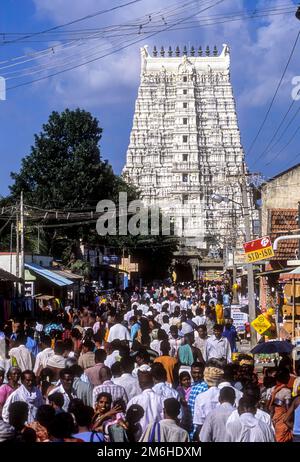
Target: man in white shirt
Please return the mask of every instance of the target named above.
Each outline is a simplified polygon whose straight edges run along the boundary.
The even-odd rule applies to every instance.
[[[127,405],[128,399],[127,394],[124,387],[114,383],[112,380],[112,374],[110,368],[105,366],[100,369],[99,374],[99,380],[101,384],[93,389],[93,406],[94,408],[97,400],[97,397],[100,393],[105,392],[110,393],[112,397],[112,403],[118,399],[123,399]]]
[[[162,327],[161,325],[161,329],[165,331],[168,336],[170,332],[170,328],[169,319],[168,315],[164,315],[162,320],[163,322]]]
[[[129,324],[130,318],[134,316],[135,310],[135,309],[132,309],[130,310],[126,313],[125,313],[123,318],[125,322],[126,320],[127,324]],[[136,306],[134,307],[136,308]]]
[[[161,311],[162,305],[160,304],[162,303],[157,302],[153,304],[153,306],[157,311],[159,314]]]
[[[181,301],[180,302],[180,306],[181,310],[182,310],[186,311],[188,308],[188,301],[184,298],[186,297],[182,297]]]
[[[169,312],[170,314],[174,313],[174,311],[176,307],[176,302],[174,301],[170,301],[169,304]]]
[[[36,375],[39,375],[40,371],[44,368],[46,368],[47,364],[49,358],[54,355],[54,351],[51,347],[51,340],[50,336],[43,335],[42,337],[41,335],[41,345],[42,351],[37,354],[35,364],[33,371]]]
[[[258,408],[258,403],[260,399],[260,391],[259,387],[255,387],[250,385],[244,388],[244,396],[246,396],[250,398],[254,401],[256,405],[256,409],[255,418],[264,422],[265,423],[274,431],[274,429],[271,417],[268,413]],[[236,408],[229,417],[227,422],[233,422],[240,419],[239,418],[238,410]]]
[[[134,361],[130,358],[121,358],[120,365],[122,373],[121,376],[112,380],[115,384],[124,387],[129,400],[141,393],[141,390],[137,378],[134,378],[132,374],[134,367]]]
[[[130,341],[130,334],[128,330],[125,326],[121,324],[121,320],[119,315],[116,315],[115,320],[115,324],[111,327],[110,328],[108,337],[107,342],[110,343],[114,340],[117,339],[121,341],[123,340]]]
[[[227,420],[230,415],[234,409],[233,405],[236,399],[235,395],[235,391],[230,387],[225,387],[220,390],[219,399],[220,405],[210,412],[208,414],[205,419],[202,427],[200,433],[199,438],[201,442],[221,442],[225,441],[226,425]]]
[[[200,308],[196,308],[196,315],[192,320],[197,326],[205,324],[206,318],[203,314],[202,309]]]
[[[139,371],[151,371],[150,362],[150,356],[148,352],[144,350],[140,350],[134,354],[134,357],[136,365],[135,369],[134,369],[132,374],[134,378],[138,378],[138,375]]]
[[[67,369],[62,369],[60,372],[60,376],[59,385],[58,385],[49,392],[48,396],[49,396],[57,392],[59,392],[63,394],[64,400],[63,410],[67,412],[68,412],[68,409],[71,399],[76,398],[77,398],[76,392],[73,388],[74,376],[70,370],[66,368]]]
[[[187,322],[187,317],[185,312],[181,312],[181,331],[183,335],[185,335],[194,332],[192,325]]]
[[[181,321],[180,316],[180,310],[179,306],[176,306],[176,307],[173,314],[169,319],[170,326],[175,325],[175,326],[179,326]]]
[[[143,312],[143,315],[146,315],[149,310],[149,305],[147,305],[143,300],[139,306],[138,305],[138,310]]]
[[[256,411],[256,404],[254,399],[248,396],[244,396],[239,403],[238,411],[239,417],[233,421],[227,421],[225,439],[226,442],[275,442],[275,437],[274,432],[270,426],[255,417]]]
[[[230,384],[234,382],[234,378],[233,365],[229,364],[224,367],[224,374],[222,379],[218,386],[220,390],[224,388],[225,387],[229,387],[233,389],[235,394],[235,400],[234,404],[235,408],[237,408],[239,403],[239,400],[243,397],[243,393],[239,390]]]
[[[121,357],[120,356],[120,351],[121,345],[120,341],[116,339],[112,342],[107,344],[106,349],[107,352],[107,356],[104,362],[104,365],[110,368],[115,362],[120,361]]]
[[[151,370],[155,385],[152,388],[152,390],[163,398],[176,398],[179,402],[180,398],[178,392],[173,388],[171,384],[167,382],[167,373],[164,367],[161,363],[152,363]]]
[[[15,340],[11,340],[12,345],[13,343],[13,348],[11,348],[8,354],[11,360],[11,365],[16,367],[16,365],[20,368],[22,372],[26,370],[32,370],[32,360],[30,352],[25,345],[27,339],[23,333],[18,333]],[[16,360],[17,364],[14,364]]]
[[[2,418],[5,422],[9,422],[9,408],[11,403],[18,401],[22,401],[28,403],[28,414],[27,423],[31,423],[36,420],[36,414],[38,409],[43,403],[43,398],[40,390],[35,385],[35,374],[30,370],[24,370],[21,375],[21,386],[14,391],[7,399],[2,410]]]
[[[178,443],[189,442],[189,436],[187,431],[182,428],[177,424],[180,411],[180,405],[178,401],[174,398],[169,398],[164,401],[164,418],[158,422],[152,423],[149,424],[146,429],[139,442],[173,442]]]
[[[178,327],[175,325],[171,325],[173,326],[170,326],[169,338],[169,342],[171,347],[170,356],[175,357],[177,356],[178,349],[180,346],[184,344],[184,337],[180,337],[178,331]]]
[[[219,405],[219,398],[220,390],[218,387],[223,378],[224,372],[219,360],[211,360],[208,361],[204,370],[204,380],[210,388],[207,391],[200,393],[196,398],[194,406],[193,422],[194,426],[194,440],[198,441],[198,436],[207,415]]]
[[[164,323],[163,322],[163,317],[166,315],[168,315],[169,305],[168,303],[164,303],[162,306],[161,312],[155,317],[155,320],[160,324]]]
[[[71,301],[64,307],[66,308],[64,308],[67,314],[69,314],[69,312],[72,308],[72,310],[74,309],[73,302]]]
[[[231,348],[227,338],[223,337],[222,338],[223,326],[219,324],[215,324],[213,328],[213,335],[208,338],[206,343],[205,356],[207,361],[212,358],[221,359],[226,359],[228,363],[232,362],[231,354],[232,356]]]
[[[201,351],[204,361],[206,361],[206,345],[208,337],[207,333],[207,329],[205,324],[201,324],[195,332],[195,337],[194,335],[195,340],[193,345]]]
[[[139,423],[142,428],[143,433],[150,423],[159,422],[163,417],[163,405],[164,399],[152,390],[154,383],[152,375],[150,371],[139,371],[138,374],[139,385],[142,390],[140,394],[130,400],[127,406],[127,411],[131,405],[136,404],[140,405],[144,410],[144,414]]]

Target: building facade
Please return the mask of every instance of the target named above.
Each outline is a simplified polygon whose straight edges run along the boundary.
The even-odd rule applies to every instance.
[[[182,55],[178,49],[158,52],[155,47],[151,56],[146,45],[141,48],[141,78],[126,161],[123,171],[124,178],[135,185],[140,192],[143,202],[148,206],[159,206],[165,215],[169,216],[175,227],[175,234],[181,237],[185,249],[193,249],[192,254],[201,258],[208,255],[213,257],[217,249],[222,249],[231,241],[242,240],[243,230],[241,186],[240,181],[244,167],[244,157],[238,125],[234,98],[230,78],[230,55],[228,46],[224,45],[220,55],[215,47],[211,53],[208,47],[206,51],[184,48]],[[230,200],[218,204],[211,199],[214,194],[225,196]]]
[[[299,221],[300,185],[300,164],[297,164],[292,167],[280,173],[269,180],[262,186],[261,191],[262,206],[261,211],[261,236],[270,235],[272,242],[278,237],[290,234],[299,234],[298,229],[300,228]],[[292,270],[293,265],[288,262],[294,263],[294,268],[300,264],[299,258],[299,239],[292,239],[280,242],[274,256],[268,261],[264,261],[264,270],[260,278],[260,302],[263,309],[270,307],[276,308],[277,305],[278,295],[281,291],[282,285],[279,281],[281,272]]]

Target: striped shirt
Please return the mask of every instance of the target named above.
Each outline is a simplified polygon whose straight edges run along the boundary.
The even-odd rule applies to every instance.
[[[208,386],[206,382],[202,381],[203,382],[198,382],[198,383],[192,386],[189,397],[188,404],[191,410],[192,416],[194,417],[195,400],[199,394],[208,390]]]
[[[191,387],[190,395],[189,396],[188,405],[190,408],[191,415],[192,417],[192,421],[194,420],[195,402],[198,395],[208,390],[208,386],[206,382],[202,381],[197,383]],[[193,424],[193,428],[190,434],[190,437],[192,441],[194,433],[196,430],[196,425]]]
[[[123,399],[126,405],[128,403],[128,399],[126,391],[124,387],[119,385],[114,384],[111,380],[106,380],[108,381],[104,381],[102,385],[100,385],[96,386],[93,390],[93,407],[95,406],[97,398],[98,395],[103,392],[110,393],[112,397],[112,403],[118,399]]]

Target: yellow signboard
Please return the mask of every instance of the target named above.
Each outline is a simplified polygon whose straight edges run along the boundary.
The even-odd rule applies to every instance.
[[[222,271],[206,271],[204,275],[204,280],[207,281],[218,281],[222,279],[222,275],[223,275]]]
[[[275,255],[272,246],[270,246],[263,249],[255,250],[251,252],[246,253],[246,258],[248,263],[251,263],[272,257]]]
[[[264,315],[259,315],[255,320],[251,322],[251,324],[256,331],[261,335],[263,333],[271,327],[271,323],[268,321]]]

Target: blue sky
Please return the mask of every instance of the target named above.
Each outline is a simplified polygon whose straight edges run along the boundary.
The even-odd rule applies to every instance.
[[[287,60],[300,26],[300,22],[292,14],[268,16],[254,20],[230,22],[204,27],[196,23],[193,29],[163,32],[155,37],[144,40],[120,52],[79,68],[39,82],[8,91],[6,101],[0,101],[0,156],[1,160],[0,177],[0,195],[7,195],[10,182],[10,172],[19,170],[22,157],[30,153],[30,147],[34,141],[34,134],[39,132],[52,110],[63,111],[66,107],[73,108],[78,107],[91,111],[99,120],[104,130],[101,145],[102,158],[109,160],[116,173],[120,173],[125,161],[139,81],[140,64],[139,47],[147,43],[151,51],[153,45],[176,46],[192,45],[206,47],[207,43],[212,47],[216,44],[221,51],[223,43],[228,43],[231,51],[231,78],[236,101],[240,131],[248,165],[252,171],[259,171],[267,178],[300,161],[299,133],[289,142],[298,126],[299,117],[294,120],[284,135],[270,152],[260,157],[291,102],[292,78],[300,74],[299,61],[300,39],[267,122],[252,152],[248,155],[248,148],[265,114]],[[109,47],[108,41],[89,42],[78,48],[74,46],[63,54],[58,41],[54,41],[2,44],[8,37],[3,33],[20,32],[38,32],[125,2],[120,0],[12,0],[2,0],[0,14],[0,75],[17,76],[11,72],[19,68],[6,66],[16,62],[11,59],[54,46],[56,59],[80,63],[96,46]],[[158,11],[171,5],[181,5],[184,0],[142,0],[134,5],[75,24],[73,28],[92,28],[122,23]],[[244,11],[249,13],[259,9],[292,7],[296,2],[291,0],[226,0],[211,9],[198,15],[197,20],[218,14],[222,15]],[[21,79],[7,80],[7,87],[30,80],[38,74]],[[194,6],[200,9],[218,0],[198,0]],[[299,107],[300,101],[296,101],[286,123]],[[42,63],[45,69],[53,64],[50,56]],[[41,61],[34,59],[29,66],[39,66]]]

